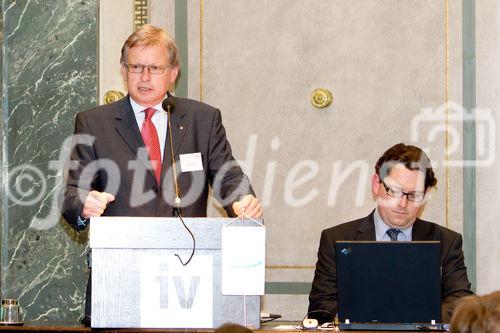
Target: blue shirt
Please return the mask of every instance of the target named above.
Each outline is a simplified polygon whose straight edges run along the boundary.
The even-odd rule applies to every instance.
[[[374,213],[374,219],[375,231],[376,241],[392,241],[386,232],[391,227],[386,224],[381,218],[377,208]],[[399,229],[402,231],[398,235],[398,241],[412,241],[412,230],[413,224],[411,226],[405,229]]]

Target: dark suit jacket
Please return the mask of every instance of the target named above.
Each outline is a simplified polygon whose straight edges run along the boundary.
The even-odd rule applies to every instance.
[[[128,96],[114,103],[97,107],[77,114],[75,125],[75,134],[89,134],[93,141],[91,144],[76,144],[72,150],[62,205],[63,217],[78,231],[77,219],[83,208],[83,201],[90,190],[104,191],[113,193],[117,199],[108,205],[103,215],[108,216],[172,216],[175,193],[173,183],[172,162],[168,133],[166,138],[161,177],[161,185],[157,184]],[[215,197],[222,203],[230,216],[235,216],[230,205],[248,193],[254,194],[248,179],[233,158],[230,145],[227,141],[219,110],[200,102],[174,97],[175,107],[171,115],[174,153],[176,161],[179,185],[182,195],[182,216],[201,217],[206,216],[207,200],[210,184],[213,189]],[[180,172],[179,155],[200,152],[203,165],[203,171]],[[138,154],[142,147],[144,154]]]
[[[316,318],[322,322],[331,321],[337,312],[337,294],[335,248],[335,242],[341,240],[372,241],[376,240],[373,212],[366,217],[327,229],[322,231],[314,279],[309,297],[309,312],[316,310],[325,310],[331,313],[319,312],[311,314],[309,318]],[[462,239],[461,235],[437,224],[417,219],[413,226],[412,233],[412,239],[416,241],[427,241],[436,240],[441,242],[442,291],[442,322],[449,322],[455,305],[455,301],[460,297],[472,294],[467,276],[462,249]]]

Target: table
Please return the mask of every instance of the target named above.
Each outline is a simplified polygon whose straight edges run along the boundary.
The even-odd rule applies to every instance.
[[[36,322],[34,323],[27,323],[22,326],[0,326],[0,332],[23,332],[28,333],[39,332],[43,333],[62,332],[89,333],[93,332],[106,333],[159,333],[163,332],[170,333],[199,332],[199,333],[210,332],[214,332],[214,330],[208,329],[139,329],[135,328],[107,329],[94,329],[78,326],[72,326],[69,324],[66,326],[59,326],[54,324],[43,322]],[[296,332],[302,332],[297,330],[290,331],[274,330],[272,329],[277,325],[264,325],[258,330],[253,331],[259,333],[281,332],[285,333]],[[373,331],[349,331],[349,333],[373,333]],[[378,333],[393,333],[396,331],[386,332],[378,331]],[[315,331],[318,332],[337,332],[335,331]],[[313,331],[304,331],[308,333]]]

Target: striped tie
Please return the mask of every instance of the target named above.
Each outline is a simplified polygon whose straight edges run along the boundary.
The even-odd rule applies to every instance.
[[[156,178],[158,183],[160,182],[161,172],[161,153],[159,143],[158,134],[153,122],[150,120],[156,111],[154,108],[148,108],[144,110],[145,114],[145,118],[142,125],[141,134],[152,164]]]
[[[390,238],[391,241],[397,241],[398,237],[398,234],[401,233],[401,230],[395,228],[391,228],[386,231],[386,232]]]

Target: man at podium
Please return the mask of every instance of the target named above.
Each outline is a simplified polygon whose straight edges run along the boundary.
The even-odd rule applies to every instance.
[[[220,110],[200,102],[172,96],[169,92],[173,90],[179,71],[179,53],[174,39],[164,30],[151,25],[144,25],[132,34],[124,43],[121,53],[121,73],[128,89],[128,95],[119,101],[78,113],[76,117],[74,143],[72,148],[62,206],[62,213],[67,222],[78,231],[85,230],[91,217],[106,216],[147,216],[170,217],[180,212],[187,217],[206,217],[207,199],[210,186],[215,196],[230,216],[238,216],[243,213],[253,218],[261,218],[262,210],[248,179],[234,158],[222,123]]]
[[[207,201],[209,185],[230,216],[238,216],[245,207],[245,215],[256,218],[262,217],[262,210],[248,179],[234,159],[229,142],[227,141],[219,110],[202,103],[170,95],[179,72],[179,53],[174,40],[165,30],[149,25],[144,25],[132,34],[123,45],[121,57],[121,73],[128,89],[128,95],[119,101],[78,113],[75,122],[75,135],[78,135],[71,153],[62,211],[69,224],[78,230],[83,230],[89,218],[99,216],[173,216],[175,197],[181,197],[181,208],[184,216],[197,217],[206,216]],[[169,120],[166,105],[170,108],[171,140],[168,126]],[[174,161],[177,168],[174,176]]]

